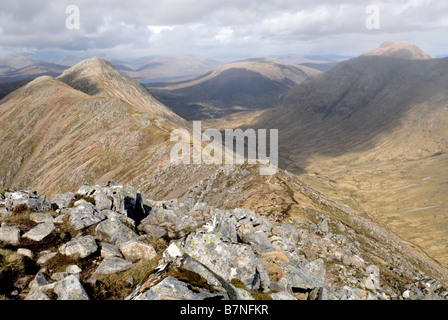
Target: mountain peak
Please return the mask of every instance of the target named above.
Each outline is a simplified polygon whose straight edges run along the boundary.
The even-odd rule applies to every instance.
[[[421,60],[434,59],[434,57],[417,46],[413,44],[403,41],[390,41],[382,43],[379,47],[362,55],[365,56],[374,56],[372,55],[380,56],[385,56],[404,59],[411,60]]]

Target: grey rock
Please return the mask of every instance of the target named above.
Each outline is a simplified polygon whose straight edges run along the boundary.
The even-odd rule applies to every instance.
[[[38,196],[36,191],[16,191],[14,192],[9,192],[5,193],[6,198],[5,202],[5,206],[8,211],[12,211],[14,207],[18,205],[23,204],[27,205],[30,210],[35,211],[48,211],[52,210],[51,202],[49,200],[46,196]]]
[[[277,248],[273,246],[264,232],[260,231],[255,231],[257,232],[250,233],[243,235],[242,239],[244,243],[248,244],[256,254],[259,254],[268,252],[277,251]]]
[[[36,241],[41,241],[55,230],[55,227],[52,221],[45,221],[47,222],[40,223],[35,227],[33,228],[23,235],[23,237],[38,242]]]
[[[211,298],[215,296],[214,295],[206,291],[199,289],[199,293],[191,291],[188,287],[188,284],[177,279],[171,276],[168,276],[158,284],[152,287],[148,290],[136,296],[133,300],[203,300],[207,298]]]
[[[95,196],[96,193],[100,193],[105,194],[108,199],[112,199],[112,210],[128,217],[136,221],[141,221],[146,215],[141,193],[136,189],[130,186],[126,186],[110,181],[99,185],[91,186],[82,186],[76,193],[88,196]]]
[[[34,259],[34,255],[32,251],[28,249],[24,248],[19,248],[17,251],[18,254],[29,258],[32,259]]]
[[[83,270],[76,265],[70,265],[66,268],[65,272],[69,274],[74,274],[72,275],[80,274],[82,271]]]
[[[292,294],[288,292],[282,291],[283,292],[271,293],[270,295],[273,300],[297,300]]]
[[[57,253],[55,252],[48,252],[50,253],[45,253],[40,256],[36,263],[39,265],[42,265],[46,263],[57,255]]]
[[[191,233],[186,240],[183,251],[206,266],[211,270],[229,282],[235,278],[239,279],[251,290],[256,290],[268,287],[270,282],[269,277],[264,267],[252,251],[249,246],[242,244],[236,244],[222,241],[218,235],[214,234],[201,234]]]
[[[142,225],[138,228],[141,230],[145,232],[146,234],[151,235],[157,238],[161,238],[166,236],[167,234],[167,230],[164,228],[159,226],[153,225],[149,224]]]
[[[251,301],[256,299],[251,295],[251,293],[246,290],[241,288],[237,288],[232,286],[236,293],[236,300],[243,301]]]
[[[75,195],[73,193],[69,192],[70,193],[57,194],[50,199],[50,201],[54,210],[68,208],[68,207],[70,203],[74,198]]]
[[[286,278],[294,291],[296,289],[307,290],[311,290],[317,287],[324,287],[325,271],[325,267],[324,263],[322,259],[317,260],[312,262],[305,266],[296,266],[288,263],[283,265],[284,274]]]
[[[185,215],[177,211],[168,210],[159,208],[155,208],[153,207],[146,218],[141,221],[141,225],[144,227],[145,224],[160,226],[172,226],[176,231],[180,231],[188,227],[193,227],[197,226],[197,222],[193,217]]]
[[[0,241],[1,241],[12,244],[12,245],[16,245],[19,243],[20,237],[20,229],[16,227],[9,227],[4,222],[0,228]]]
[[[115,245],[120,246],[125,243],[129,241],[134,240],[138,238],[138,235],[132,230],[128,227],[124,225],[122,225],[112,236],[110,242]]]
[[[96,252],[98,249],[95,238],[89,235],[87,236],[80,236],[76,237],[59,248],[59,253],[70,256],[76,255],[80,258],[84,258]]]
[[[53,217],[51,214],[47,213],[32,213],[29,215],[29,219],[37,223],[48,222],[53,222]]]
[[[37,273],[33,280],[31,281],[29,285],[30,289],[34,289],[38,287],[44,286],[48,284],[49,284],[49,282],[45,274],[41,273]]]
[[[58,295],[58,300],[90,300],[84,288],[77,277],[72,274],[61,281],[56,284],[54,288],[54,292]]]
[[[221,237],[227,239],[232,242],[237,243],[238,241],[238,235],[236,230],[237,226],[237,218],[229,211],[224,211],[216,209],[212,224],[214,232],[218,233]]]
[[[65,209],[69,215],[69,221],[72,226],[75,230],[80,230],[88,227],[98,223],[107,218],[103,213],[97,211],[94,205],[84,200],[81,200],[74,204],[79,204],[75,208]]]
[[[378,267],[374,265],[371,265],[366,268],[367,279],[366,277],[365,282],[365,287],[370,290],[372,291],[379,290],[381,289],[380,280],[380,271]]]
[[[120,249],[125,259],[131,262],[145,261],[153,259],[158,256],[153,246],[137,240],[132,240],[127,242],[120,246]]]
[[[31,290],[27,296],[26,295],[25,300],[38,301],[47,301],[51,300],[47,295],[39,290]]]
[[[112,208],[113,203],[112,198],[110,198],[103,192],[95,192],[93,196],[95,200],[95,205],[98,210],[111,210]]]
[[[101,257],[105,258],[108,257],[116,257],[123,258],[123,256],[118,247],[112,244],[105,242],[101,242]]]
[[[100,264],[94,273],[95,274],[112,274],[117,273],[128,270],[132,267],[132,263],[126,260],[117,257],[109,256],[104,259]]]

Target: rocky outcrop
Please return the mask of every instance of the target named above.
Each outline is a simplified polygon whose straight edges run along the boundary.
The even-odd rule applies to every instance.
[[[233,300],[271,299],[275,300],[406,299],[448,299],[448,292],[442,283],[393,253],[383,254],[373,240],[360,235],[350,226],[320,212],[310,213],[310,219],[291,219],[281,222],[275,217],[263,216],[244,208],[221,210],[205,204],[187,205],[178,200],[163,201],[143,200],[140,193],[133,188],[110,182],[102,185],[81,187],[76,194],[59,195],[50,199],[25,190],[7,193],[4,201],[7,214],[1,217],[0,237],[2,258],[7,252],[17,256],[16,261],[28,264],[18,278],[9,280],[13,290],[0,292],[9,299],[46,300],[71,300],[118,299],[117,292],[121,293],[120,299],[135,300],[186,299],[191,300],[215,299]],[[27,205],[26,211],[18,211],[13,208],[23,203]],[[4,277],[4,270],[0,268],[0,276]]]

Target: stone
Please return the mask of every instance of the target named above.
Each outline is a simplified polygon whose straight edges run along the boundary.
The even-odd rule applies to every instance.
[[[232,242],[237,243],[239,237],[236,230],[237,226],[237,218],[231,214],[231,211],[224,211],[216,209],[212,224],[214,232],[218,233],[221,237],[227,239]]]
[[[177,211],[168,210],[159,208],[152,208],[150,212],[146,218],[141,221],[143,229],[146,224],[160,226],[166,226],[168,225],[173,227],[176,231],[180,231],[186,228],[191,227],[197,227],[197,222],[193,217],[185,215]]]
[[[20,237],[20,229],[16,227],[10,227],[3,223],[0,228],[0,241],[1,241],[12,244],[12,245],[16,245],[19,243]]]
[[[57,194],[50,199],[50,201],[52,205],[53,210],[68,208],[68,207],[70,203],[74,198],[75,196],[73,193],[69,192],[70,193]]]
[[[80,200],[75,204],[79,204],[74,208],[66,209],[69,215],[69,221],[72,226],[75,230],[80,230],[88,227],[98,223],[107,218],[103,213],[97,211],[94,205],[84,200]]]
[[[50,253],[45,253],[40,256],[36,263],[39,265],[42,265],[46,263],[57,255],[57,253],[55,252],[48,252]]]
[[[254,232],[243,235],[242,239],[243,243],[245,243],[249,245],[256,254],[260,254],[270,252],[277,251],[277,248],[273,246],[266,235],[263,231],[257,231],[255,232]]]
[[[178,257],[180,257],[183,255],[182,248],[180,248],[184,245],[182,245],[178,242],[171,242],[169,246],[167,248],[163,253],[163,257],[165,261],[171,261]]]
[[[87,236],[80,236],[76,237],[59,248],[59,253],[70,256],[76,255],[81,259],[86,257],[96,252],[98,249],[95,238],[89,235]]]
[[[270,282],[269,277],[264,267],[254,254],[250,247],[244,244],[238,244],[226,242],[220,239],[218,235],[209,233],[201,234],[192,233],[186,238],[183,252],[197,260],[214,272],[222,277],[229,282],[233,279],[236,278],[242,281],[249,290],[257,290],[261,288],[267,288]]]
[[[198,288],[198,292],[194,292],[190,290],[188,284],[177,279],[171,276],[168,276],[163,280],[156,285],[152,287],[148,290],[136,296],[133,300],[199,300],[203,300],[209,298],[213,298],[214,295],[202,289]]]
[[[167,230],[164,228],[159,226],[148,224],[144,224],[146,225],[141,225],[141,226],[140,230],[144,231],[146,234],[151,235],[157,238],[162,238],[166,236],[167,234]]]
[[[69,275],[61,281],[54,287],[54,291],[58,296],[58,300],[90,300],[85,290],[80,281],[77,277],[73,275]]]
[[[41,241],[55,230],[55,227],[52,221],[45,221],[47,222],[40,223],[35,227],[30,230],[23,235],[24,238],[27,238],[31,240],[36,242]]]
[[[48,284],[49,284],[49,282],[45,274],[39,272],[39,274],[38,272],[32,281],[31,281],[29,285],[30,289],[34,289],[38,287],[44,286]]]
[[[103,259],[103,260],[95,271],[94,274],[112,274],[117,273],[128,270],[132,267],[132,263],[126,260],[116,257],[110,256]]]
[[[53,217],[51,214],[47,213],[32,213],[29,215],[29,219],[37,223],[48,222],[53,222]]]
[[[380,280],[380,271],[378,267],[374,265],[371,265],[366,268],[366,273],[367,277],[364,282],[366,288],[372,291],[379,290],[381,289]]]
[[[297,300],[291,293],[283,291],[275,293],[271,293],[270,295],[273,300],[286,300],[288,301],[293,300]]]
[[[69,274],[74,274],[72,275],[80,274],[82,271],[83,270],[76,265],[70,265],[66,268],[65,272]]]
[[[256,299],[251,295],[251,293],[246,290],[242,288],[239,288],[233,287],[236,293],[236,300],[243,301],[251,301]]]
[[[106,195],[106,197],[112,201],[112,210],[128,217],[136,221],[140,222],[146,215],[141,194],[138,190],[132,187],[119,184],[115,182],[110,181],[105,183],[93,186],[82,186],[76,193],[87,196],[95,196],[96,193],[102,193]]]
[[[24,204],[32,211],[48,211],[52,210],[51,201],[45,196],[38,196],[36,191],[17,191],[13,192],[6,192],[5,195],[6,199],[5,204],[6,209],[11,212],[17,205]]]
[[[325,269],[323,260],[319,259],[305,266],[298,266],[287,263],[283,265],[283,273],[285,277],[288,281],[291,286],[292,290],[311,290],[317,287],[324,287]]]
[[[34,259],[34,255],[32,251],[28,249],[24,248],[19,248],[17,251],[18,254],[29,258],[30,259]]]
[[[131,262],[145,261],[153,259],[158,256],[153,246],[137,240],[133,240],[128,242],[127,242],[120,246],[120,249],[125,259]]]
[[[125,243],[129,241],[134,240],[138,238],[138,235],[132,230],[128,227],[124,225],[122,225],[112,236],[110,242],[115,245],[120,246]]]
[[[102,258],[111,257],[116,257],[123,258],[123,256],[118,247],[112,244],[105,242],[101,242],[101,256]]]

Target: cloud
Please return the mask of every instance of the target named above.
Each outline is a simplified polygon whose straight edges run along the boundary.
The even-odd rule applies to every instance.
[[[96,52],[109,50],[114,53],[123,48],[151,54],[222,54],[240,52],[246,54],[267,54],[280,51],[291,53],[301,48],[307,52],[321,48],[338,53],[351,51],[355,55],[367,45],[369,49],[378,45],[377,41],[397,40],[413,38],[416,44],[433,49],[436,54],[443,51],[444,37],[448,36],[448,5],[447,1],[419,0],[380,1],[330,0],[306,1],[302,0],[217,0],[144,0],[99,0],[95,1],[79,0],[23,0],[19,2],[14,0],[2,0],[2,8],[0,12],[0,48],[53,49]],[[376,31],[367,30],[365,26],[366,15],[365,8],[372,4],[381,9],[381,29]],[[80,30],[66,30],[67,15],[65,10],[71,4],[80,8]]]

